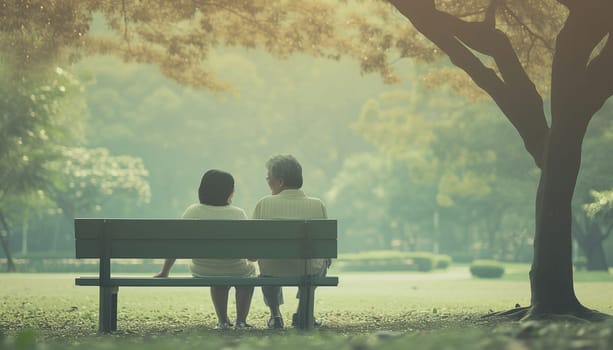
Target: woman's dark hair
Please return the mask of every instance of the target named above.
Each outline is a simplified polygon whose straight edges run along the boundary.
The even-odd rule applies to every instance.
[[[203,175],[198,192],[199,196],[199,200],[201,204],[216,206],[224,206],[229,204],[228,201],[229,196],[234,192],[234,180],[231,174],[223,171],[213,169],[208,171]]]
[[[266,162],[267,169],[272,177],[283,180],[283,185],[288,188],[293,189],[297,189],[301,188],[303,184],[302,169],[298,161],[292,155],[275,155]]]

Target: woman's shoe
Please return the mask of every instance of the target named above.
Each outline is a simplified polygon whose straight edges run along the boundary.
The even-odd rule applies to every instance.
[[[248,329],[252,328],[252,325],[245,323],[247,322],[237,321],[235,327],[237,330]]]
[[[268,328],[271,329],[281,329],[285,326],[284,325],[282,317],[278,316],[274,317],[271,317],[268,321]]]

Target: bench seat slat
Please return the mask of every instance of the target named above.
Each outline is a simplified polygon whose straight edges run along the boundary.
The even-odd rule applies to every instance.
[[[149,287],[155,286],[178,287],[200,287],[224,285],[255,286],[300,286],[302,279],[300,276],[294,277],[268,277],[260,278],[256,277],[250,278],[239,278],[231,276],[213,276],[209,277],[182,277],[162,278],[114,277],[110,279],[109,286]],[[311,277],[311,281],[313,285],[322,286],[338,286],[338,277]],[[75,284],[81,286],[100,286],[100,279],[95,277],[81,277],[75,279]]]

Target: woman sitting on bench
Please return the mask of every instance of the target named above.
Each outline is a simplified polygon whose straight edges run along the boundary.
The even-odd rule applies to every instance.
[[[187,208],[182,217],[186,219],[206,219],[239,220],[248,219],[243,209],[231,205],[231,201],[234,191],[234,180],[231,174],[217,170],[209,170],[203,175],[199,189],[199,203],[193,204]],[[246,259],[193,259],[190,269],[194,277],[213,276],[231,276],[252,277],[256,276],[256,264]],[[231,286],[211,286],[210,291],[218,320],[217,329],[226,329],[233,326],[228,317],[227,309],[229,290]],[[253,286],[235,286],[236,296],[236,322],[234,326],[239,329],[252,327],[245,322],[249,311],[254,288]],[[176,259],[166,259],[161,272],[153,277],[167,277]]]

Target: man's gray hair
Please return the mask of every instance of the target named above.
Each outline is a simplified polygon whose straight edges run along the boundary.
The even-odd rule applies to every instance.
[[[266,167],[270,175],[274,178],[283,180],[283,185],[288,188],[298,189],[303,186],[302,168],[299,162],[291,155],[275,155],[266,162]]]

